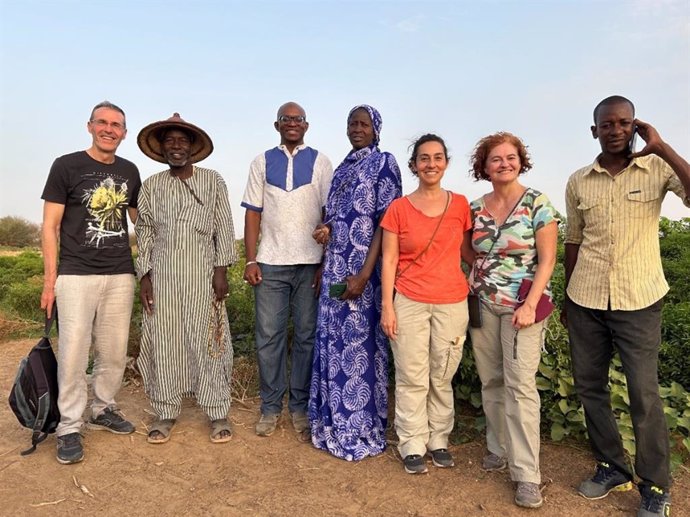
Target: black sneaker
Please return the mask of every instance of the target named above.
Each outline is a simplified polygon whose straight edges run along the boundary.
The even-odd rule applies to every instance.
[[[80,433],[75,432],[57,437],[57,461],[62,464],[70,464],[77,463],[83,460],[84,456],[83,447]]]
[[[420,474],[427,473],[428,469],[425,461],[423,456],[415,454],[404,457],[404,461],[403,459],[405,472],[409,474]]]
[[[640,491],[642,498],[640,507],[636,517],[670,517],[670,512],[671,502],[669,493],[658,487],[645,485],[640,485]]]
[[[605,497],[612,491],[627,491],[632,489],[632,482],[627,476],[616,469],[615,467],[603,462],[597,464],[595,475],[590,479],[583,481],[578,488],[578,493],[587,499],[594,500],[600,499]]]
[[[91,418],[87,425],[89,429],[96,430],[103,430],[118,434],[130,434],[134,432],[135,428],[133,424],[123,418],[119,411],[111,408],[106,408],[102,413],[95,418],[91,417]]]
[[[443,448],[431,451],[432,461],[434,466],[441,468],[449,468],[454,466],[454,461],[452,456],[448,450]]]

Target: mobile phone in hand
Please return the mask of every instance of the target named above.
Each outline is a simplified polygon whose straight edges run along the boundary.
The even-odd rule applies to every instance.
[[[629,143],[629,148],[630,154],[635,153],[636,141],[637,139],[638,129],[636,125],[633,125],[633,129],[632,136]]]
[[[347,288],[347,284],[345,282],[341,283],[331,284],[329,288],[329,297],[337,299],[341,297]]]

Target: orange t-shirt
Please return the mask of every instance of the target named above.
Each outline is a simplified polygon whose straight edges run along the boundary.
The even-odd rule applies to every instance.
[[[426,251],[412,266],[406,268],[428,244],[441,216],[428,217],[412,205],[407,196],[396,199],[390,205],[381,222],[381,227],[399,236],[399,257],[397,273],[404,272],[395,282],[395,289],[410,299],[420,302],[440,304],[455,303],[465,300],[469,290],[466,278],[461,268],[461,246],[465,232],[471,228],[471,219],[468,201],[463,195],[452,193],[451,202],[432,243]]]

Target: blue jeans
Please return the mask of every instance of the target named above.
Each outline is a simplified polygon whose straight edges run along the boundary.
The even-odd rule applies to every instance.
[[[260,263],[262,281],[254,288],[256,317],[255,336],[259,369],[260,382],[261,414],[278,414],[282,412],[282,401],[287,388],[287,359],[288,345],[287,340],[288,320],[291,313],[294,331],[291,349],[291,362],[290,385],[288,408],[290,412],[307,412],[317,314],[317,299],[312,285],[318,264],[277,266]]]

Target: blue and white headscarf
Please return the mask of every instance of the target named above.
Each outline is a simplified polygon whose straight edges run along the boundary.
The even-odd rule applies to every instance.
[[[382,118],[380,114],[376,109],[369,105],[364,104],[358,105],[351,109],[348,115],[347,120],[349,125],[350,119],[355,111],[359,109],[363,109],[367,111],[371,119],[374,133],[373,145],[378,146],[380,139],[380,134],[382,126]]]

